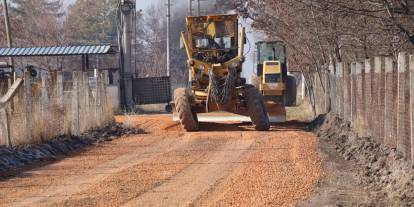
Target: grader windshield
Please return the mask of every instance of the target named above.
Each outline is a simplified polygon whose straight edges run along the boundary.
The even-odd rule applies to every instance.
[[[236,57],[238,49],[238,21],[237,15],[221,15],[219,16],[212,16],[190,17],[187,18],[188,33],[189,47],[191,48],[193,57],[198,60],[209,63],[223,63]]]

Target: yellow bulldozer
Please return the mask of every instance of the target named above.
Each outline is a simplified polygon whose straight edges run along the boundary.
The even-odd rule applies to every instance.
[[[284,122],[286,119],[286,113],[285,106],[294,106],[296,101],[296,79],[288,74],[288,64],[286,54],[286,46],[284,42],[280,41],[260,41],[256,43],[257,54],[256,63],[256,75],[252,79],[252,84],[260,91],[263,96],[270,115],[271,122]]]
[[[260,90],[266,101],[271,101],[288,106],[293,106],[296,101],[296,81],[294,77],[288,74],[288,63],[286,55],[286,46],[284,42],[280,41],[260,41],[256,43],[257,55],[257,61],[256,65],[257,77],[252,81],[256,87]]]
[[[245,28],[239,27],[237,15],[210,15],[208,16],[191,16],[186,18],[186,23],[187,31],[182,33],[182,42],[188,58],[189,74],[189,88],[177,88],[174,93],[174,104],[175,112],[181,124],[186,131],[195,131],[199,129],[199,125],[198,114],[205,113],[218,113],[223,112],[237,115],[248,116],[256,130],[263,131],[269,130],[270,124],[268,115],[263,98],[259,90],[252,85],[246,84],[246,80],[241,76],[243,62],[245,61],[244,52],[244,46],[246,42],[245,32]]]

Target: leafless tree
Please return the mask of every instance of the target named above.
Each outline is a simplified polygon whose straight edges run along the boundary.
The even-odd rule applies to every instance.
[[[309,65],[319,67],[325,65],[331,61],[358,60],[375,55],[394,55],[401,50],[412,51],[414,44],[414,5],[414,1],[404,0],[372,0],[368,1],[354,0],[345,1],[337,0],[290,0],[278,1],[264,0],[260,1],[250,0],[243,0],[234,2],[242,14],[255,20],[255,28],[265,31],[269,37],[285,41],[290,47],[291,51],[290,56],[296,67],[305,68]]]

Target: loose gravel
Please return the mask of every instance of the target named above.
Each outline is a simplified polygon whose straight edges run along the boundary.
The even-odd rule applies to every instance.
[[[131,136],[104,143],[96,147],[91,147],[49,164],[39,166],[30,170],[18,173],[13,177],[0,182],[0,206],[109,206],[252,206],[293,206],[310,196],[322,175],[322,161],[318,152],[318,140],[314,134],[305,131],[307,125],[296,123],[277,124],[268,132],[258,132],[249,124],[239,124],[201,123],[200,127],[202,131],[189,133],[183,131],[178,123],[173,122],[168,115],[117,116],[117,120],[138,128],[144,129],[149,133]]]
[[[143,130],[136,128],[130,128],[118,123],[112,123],[100,129],[88,131],[79,136],[72,136],[68,135],[60,136],[48,142],[40,144],[20,146],[11,148],[5,147],[0,147],[0,179],[2,172],[8,171],[8,170],[27,166],[42,161],[54,161],[58,155],[67,155],[73,152],[87,147],[93,145],[119,138],[126,135],[141,134],[145,132]]]

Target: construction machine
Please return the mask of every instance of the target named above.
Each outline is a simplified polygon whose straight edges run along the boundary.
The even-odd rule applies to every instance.
[[[241,77],[242,66],[245,59],[244,54],[244,46],[246,42],[245,28],[239,27],[237,15],[211,15],[207,16],[190,16],[186,18],[186,25],[187,31],[182,33],[182,42],[187,54],[189,70],[189,88],[177,88],[174,93],[174,108],[179,120],[186,131],[194,131],[198,130],[199,124],[198,115],[204,113],[214,113],[219,114],[222,112],[249,117],[256,130],[263,131],[269,130],[270,126],[268,114],[261,93],[252,85],[246,84],[246,80]]]
[[[257,77],[253,79],[254,84],[260,91],[264,97],[266,101],[271,101],[275,103],[284,105],[285,106],[293,106],[296,101],[296,82],[294,77],[288,75],[288,64],[286,56],[286,46],[283,42],[279,41],[275,41],[267,42],[261,41],[256,43],[257,53],[257,62],[256,66],[257,72]]]

